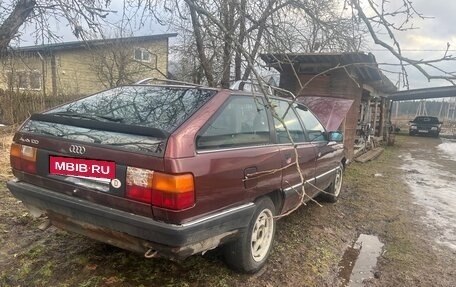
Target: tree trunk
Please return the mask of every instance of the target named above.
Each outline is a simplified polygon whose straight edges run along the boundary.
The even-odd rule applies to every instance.
[[[19,0],[11,13],[3,23],[0,27],[0,50],[3,51],[7,48],[10,42],[18,33],[19,29],[26,20],[36,5],[36,0]]]
[[[240,46],[243,47],[244,43],[246,30],[245,19],[246,0],[242,0],[241,2],[240,11],[240,21],[239,34],[238,41]],[[239,50],[240,49],[236,49],[235,60],[235,81],[237,81],[241,80],[242,73],[241,68],[242,70],[242,56]]]
[[[229,88],[230,84],[232,53],[233,42],[232,38],[234,33],[234,3],[230,0],[224,1],[222,10],[223,16],[223,23],[227,31],[224,34],[224,38],[223,59],[222,61],[223,65],[223,69],[222,73],[221,84],[223,88]]]
[[[255,59],[259,50],[261,46],[261,42],[263,37],[263,35],[265,28],[265,23],[262,23],[264,24],[260,26],[258,30],[258,35],[257,33],[256,41],[253,48],[251,52],[251,58],[254,59]],[[253,67],[249,65],[244,72],[244,74],[242,78],[243,81],[248,80],[252,71]]]
[[[204,49],[203,36],[202,38],[201,28],[197,13],[191,5],[187,5],[190,11],[191,17],[197,49],[200,61],[209,86],[211,87],[215,86],[213,74],[212,66],[209,60],[206,56]]]

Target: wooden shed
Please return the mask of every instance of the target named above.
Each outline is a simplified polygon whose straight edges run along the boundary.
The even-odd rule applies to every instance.
[[[331,113],[339,114],[340,120],[334,128],[344,131],[344,144],[348,158],[353,159],[357,153],[372,147],[374,138],[381,139],[388,136],[390,128],[389,123],[389,117],[391,102],[386,96],[397,90],[393,83],[379,70],[375,57],[371,54],[359,53],[330,53],[308,54],[262,54],[261,58],[268,66],[277,70],[280,74],[280,87],[294,93],[300,101],[306,104],[312,109],[310,105],[321,102],[330,107],[325,113],[316,116],[327,119],[322,122],[330,125]],[[352,105],[342,105],[334,104],[345,100]]]

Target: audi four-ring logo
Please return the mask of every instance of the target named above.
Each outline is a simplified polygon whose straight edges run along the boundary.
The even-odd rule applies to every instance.
[[[71,145],[69,149],[69,152],[76,154],[82,155],[83,154],[84,154],[86,150],[85,147],[77,145]]]

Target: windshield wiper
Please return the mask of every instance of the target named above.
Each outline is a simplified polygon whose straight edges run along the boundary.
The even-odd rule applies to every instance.
[[[70,117],[75,117],[94,120],[99,120],[101,119],[113,122],[122,122],[123,120],[123,118],[119,118],[102,115],[92,114],[81,114],[73,112],[56,112],[52,113],[47,114],[49,115],[65,116]]]

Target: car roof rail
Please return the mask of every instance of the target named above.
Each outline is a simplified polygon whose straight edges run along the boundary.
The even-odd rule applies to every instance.
[[[230,87],[230,89],[235,90],[246,91],[255,92],[259,92],[261,91],[260,86],[260,84],[252,81],[240,80],[238,80],[233,83]],[[296,96],[290,91],[274,86],[268,84],[264,84],[264,86],[268,88],[267,89],[268,94],[274,96],[279,96],[274,93],[274,91],[289,95],[294,99],[296,99]],[[246,88],[250,86],[250,89]]]
[[[273,86],[271,86],[271,90],[272,89],[276,91],[282,92],[282,93],[290,95],[293,99],[296,99],[296,96],[291,91],[281,88]]]
[[[201,87],[203,86],[201,85],[183,81],[173,80],[169,79],[153,78],[146,78],[139,81],[135,82],[136,85],[145,85],[150,84],[150,83],[155,81],[158,82],[164,82],[174,84],[179,84],[188,86]]]

